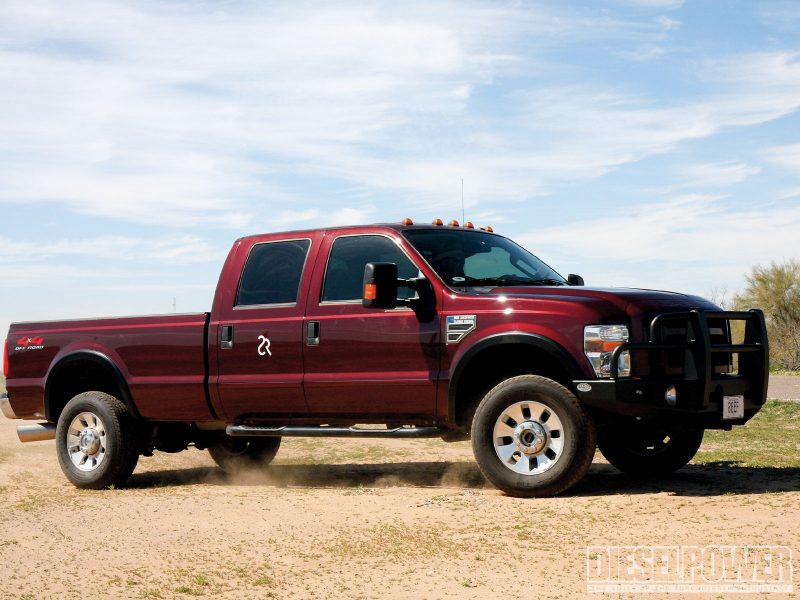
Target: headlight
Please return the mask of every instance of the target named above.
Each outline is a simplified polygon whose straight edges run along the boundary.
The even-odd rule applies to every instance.
[[[629,332],[626,325],[595,325],[584,327],[584,351],[592,364],[598,378],[610,378],[610,358],[614,349],[629,340]],[[625,351],[620,354],[618,376],[630,376],[630,351]]]

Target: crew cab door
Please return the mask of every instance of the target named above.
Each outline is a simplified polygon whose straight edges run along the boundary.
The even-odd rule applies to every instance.
[[[403,248],[399,236],[376,229],[375,233],[353,235],[350,230],[329,230],[322,244],[315,269],[306,311],[306,338],[303,345],[305,368],[304,388],[310,412],[315,415],[341,418],[401,420],[418,423],[434,421],[436,393],[440,354],[440,327],[438,315],[430,316],[423,323],[413,310],[405,307],[385,311],[362,308],[362,287],[365,265],[369,262],[395,262],[401,278],[417,277],[420,273],[419,267]]]
[[[241,248],[236,257],[228,287],[236,292],[227,295],[222,307],[217,337],[218,385],[219,401],[229,419],[295,417],[309,414],[302,387],[303,373],[303,319],[309,284],[322,233],[315,232],[292,237],[265,236],[249,240],[251,246]]]

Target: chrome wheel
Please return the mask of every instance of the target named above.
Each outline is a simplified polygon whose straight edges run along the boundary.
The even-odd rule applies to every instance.
[[[82,412],[73,419],[68,430],[66,440],[68,455],[74,466],[81,471],[87,472],[94,471],[104,460],[106,453],[106,430],[104,424],[93,412]]]
[[[497,420],[493,432],[493,441],[495,450],[502,463],[509,469],[517,473],[527,475],[538,475],[550,469],[559,459],[562,454],[564,445],[562,423],[554,411],[541,403],[533,401],[522,401],[511,405],[503,411]]]

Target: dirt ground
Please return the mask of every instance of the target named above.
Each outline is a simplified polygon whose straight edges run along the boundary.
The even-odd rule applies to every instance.
[[[770,375],[769,382],[768,397],[786,400],[800,401],[800,376],[792,375],[793,376]]]
[[[800,561],[800,477],[796,468],[782,469],[692,465],[661,482],[637,482],[617,472],[598,456],[587,477],[566,496],[528,501],[507,497],[485,483],[472,459],[469,443],[445,444],[437,440],[400,441],[286,440],[275,464],[264,470],[226,475],[215,467],[207,453],[195,450],[143,459],[125,488],[95,492],[77,490],[67,483],[59,470],[53,442],[19,444],[11,421],[0,418],[0,598],[185,598],[196,596],[231,598],[590,598],[604,595],[586,593],[586,545],[782,545],[791,547]],[[692,598],[721,598],[720,594],[691,594]]]

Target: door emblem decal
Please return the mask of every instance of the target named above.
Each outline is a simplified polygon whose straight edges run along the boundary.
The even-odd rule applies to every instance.
[[[258,354],[262,356],[268,354],[272,356],[270,348],[270,340],[263,335],[258,337],[261,342],[258,348]]]
[[[452,344],[460,342],[465,336],[476,328],[476,315],[459,315],[455,316],[448,316],[446,323],[446,340],[448,344]]]

